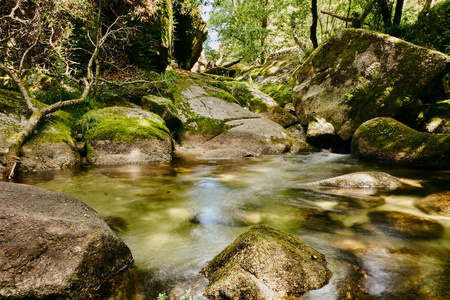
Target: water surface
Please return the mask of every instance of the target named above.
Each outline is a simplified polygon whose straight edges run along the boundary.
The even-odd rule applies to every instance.
[[[67,193],[87,203],[108,220],[133,253],[147,299],[156,299],[159,293],[169,294],[171,290],[180,291],[190,288],[200,298],[203,284],[195,282],[197,273],[216,255],[253,224],[266,224],[297,235],[325,255],[334,274],[329,285],[319,290],[306,293],[305,299],[343,299],[348,297],[378,299],[450,299],[450,218],[425,214],[414,206],[414,201],[431,193],[450,190],[450,177],[448,173],[392,168],[362,163],[348,155],[315,153],[301,155],[267,156],[229,162],[175,162],[171,164],[139,165],[98,168],[92,167],[67,171],[34,173],[21,175],[20,181],[54,191]],[[306,183],[356,171],[384,171],[396,176],[419,180],[424,185],[423,189],[386,193],[367,192],[348,195],[326,193],[308,188]],[[369,223],[367,213],[372,210],[396,210],[438,220],[446,229],[441,239],[418,240],[395,237],[381,232],[370,235],[361,233],[351,225]]]

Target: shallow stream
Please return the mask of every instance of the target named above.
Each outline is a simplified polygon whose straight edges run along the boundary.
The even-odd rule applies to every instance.
[[[329,284],[322,289],[304,294],[306,299],[450,299],[450,217],[426,215],[414,206],[415,200],[436,192],[450,190],[450,173],[393,168],[362,163],[349,155],[314,153],[315,154],[258,157],[230,162],[175,162],[169,165],[138,165],[98,168],[92,167],[66,171],[23,174],[17,180],[50,190],[69,194],[87,203],[108,220],[132,251],[147,300],[156,299],[159,294],[189,289],[200,298],[202,285],[196,282],[196,274],[216,255],[253,224],[266,224],[297,235],[326,256],[330,269],[334,274]],[[387,193],[348,191],[352,194],[326,193],[306,187],[306,183],[356,171],[385,171],[395,176],[420,180],[424,189]],[[373,210],[390,210],[406,212],[435,219],[446,228],[441,239],[421,240],[398,238],[382,232],[369,234],[351,225],[370,222],[366,214]]]

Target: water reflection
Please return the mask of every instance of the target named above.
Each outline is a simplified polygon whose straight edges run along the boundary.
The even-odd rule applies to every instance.
[[[67,171],[26,174],[17,179],[22,182],[36,185],[54,191],[67,193],[89,204],[105,217],[131,249],[148,299],[156,299],[158,293],[197,287],[199,295],[204,284],[195,276],[202,267],[251,225],[263,223],[298,235],[326,256],[334,275],[329,285],[319,290],[305,294],[306,299],[380,298],[385,299],[450,299],[449,271],[450,233],[450,218],[442,216],[430,216],[414,207],[415,200],[434,192],[450,190],[450,179],[446,174],[384,167],[362,163],[347,155],[316,153],[303,155],[267,156],[231,162],[180,162],[143,166],[138,165],[103,168],[87,168]],[[325,192],[307,187],[307,183],[357,171],[385,171],[395,176],[419,180],[425,185],[424,189],[387,193],[349,191],[345,193]],[[442,238],[429,241],[392,237],[374,229],[367,215],[372,210],[394,210],[434,219],[446,228]]]

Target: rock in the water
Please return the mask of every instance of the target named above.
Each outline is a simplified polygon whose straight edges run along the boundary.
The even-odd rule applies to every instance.
[[[450,134],[434,134],[419,132],[410,128],[403,124],[391,118],[376,118],[362,124],[355,133],[352,140],[352,154],[362,159],[384,163],[413,167],[436,169],[450,169]]]
[[[327,263],[323,254],[316,251],[296,236],[262,225],[257,225],[238,237],[235,241],[212,260],[201,272],[211,281],[204,294],[210,299],[229,299],[256,300],[269,299],[273,300],[298,298],[308,290],[318,289],[327,284],[332,275],[331,271],[326,267]]]
[[[145,95],[141,100],[141,105],[143,109],[154,113],[160,116],[166,122],[166,126],[172,131],[175,130],[179,130],[182,126],[182,122],[172,101],[166,98],[160,97],[153,95]]]
[[[81,126],[86,128],[85,139],[87,143],[88,153],[88,158],[91,163],[99,165],[104,164],[145,163],[156,162],[163,162],[172,160],[173,146],[173,141],[163,119],[157,115],[146,111],[134,108],[116,107],[110,107],[87,113],[83,118]]]
[[[432,133],[450,133],[450,100],[448,100],[435,103],[425,105],[407,109],[395,118],[397,119],[406,125],[419,131],[427,132]]]
[[[432,194],[426,197],[419,199],[415,202],[415,206],[429,214],[438,215],[442,215],[450,217],[450,191],[444,192]]]
[[[58,194],[34,187],[10,183],[0,182],[0,299],[90,299],[94,297],[100,288],[133,262],[130,250],[111,230],[108,226],[94,210],[77,199],[64,194]]]
[[[297,114],[302,124],[306,125],[308,116],[312,113],[317,113],[333,125],[338,135],[344,140],[350,140],[356,129],[365,121],[378,117],[392,117],[403,109],[415,104],[418,97],[441,77],[449,72],[450,58],[442,53],[419,47],[391,36],[360,29],[346,29],[319,47],[296,72],[296,79],[298,84],[293,91],[293,102],[296,107]]]
[[[408,213],[395,211],[373,211],[368,213],[371,223],[386,233],[394,236],[398,236],[404,238],[429,240],[433,239],[437,239],[441,237],[444,231],[444,227],[438,222],[432,219],[423,217]]]
[[[368,189],[372,188],[386,190],[392,190],[408,188],[415,188],[422,187],[420,182],[398,178],[389,174],[382,172],[370,171],[372,172],[357,172],[315,182],[310,183],[307,185],[331,188],[348,188],[353,189],[355,188]]]
[[[323,118],[316,114],[312,114],[308,123],[307,131],[306,136],[306,142],[310,144],[319,148],[325,149],[334,148],[337,144],[337,139],[336,135],[335,130],[332,124],[328,122]]]

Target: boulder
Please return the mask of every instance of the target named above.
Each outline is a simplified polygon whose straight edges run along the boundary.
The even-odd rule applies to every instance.
[[[163,119],[157,115],[137,108],[113,107],[109,107],[103,109],[92,111],[86,114],[81,121],[81,126],[83,129],[88,151],[88,160],[95,165],[110,164],[143,163],[171,161],[173,152],[173,141]]]
[[[266,119],[256,118],[258,119],[246,119],[230,121],[223,123],[222,131],[218,131],[215,136],[208,135],[186,134],[182,137],[181,145],[176,149],[176,155],[187,158],[204,159],[233,159],[243,157],[264,155],[265,154],[278,154],[286,152],[291,152],[295,153],[305,151],[313,151],[315,149],[299,138],[286,131],[281,125]]]
[[[77,199],[64,194],[58,194],[34,187],[4,182],[0,183],[0,299],[93,299],[104,285],[110,285],[110,281],[114,281],[120,272],[132,264],[133,260],[130,250],[111,230],[93,209]]]
[[[205,293],[208,299],[244,299],[248,300],[255,299],[269,299],[273,300],[280,299],[296,299],[309,290],[318,289],[327,284],[332,275],[331,271],[326,267],[327,263],[324,256],[295,236],[264,225],[257,225],[241,235],[230,245],[218,255],[201,271],[210,281]]]
[[[429,214],[436,215],[441,215],[445,216],[450,217],[450,191],[446,191],[448,192],[443,192],[432,194],[426,197],[419,199],[415,201],[415,206],[420,209]]]
[[[184,0],[176,0],[174,4],[174,20],[176,25],[174,37],[175,37],[174,44],[174,56],[180,67],[186,70],[190,70],[197,61],[200,56],[203,49],[203,43],[207,38],[208,34],[207,25],[202,19],[199,7],[191,5]]]
[[[296,124],[291,126],[285,129],[287,130],[287,131],[295,136],[299,137],[301,140],[306,141],[306,133],[304,128],[299,124]]]
[[[357,172],[315,182],[308,183],[309,186],[315,186],[329,188],[348,188],[352,189],[356,188],[361,189],[373,189],[371,188],[386,190],[393,190],[409,188],[417,188],[422,186],[419,182],[395,177],[389,174],[382,172],[370,171],[372,172]]]
[[[43,119],[42,125],[38,127],[36,131],[33,135],[23,146],[20,153],[21,161],[18,171],[36,171],[61,169],[79,164],[80,162],[80,156],[77,150],[76,143],[72,133],[73,118],[67,113],[62,111],[57,111]],[[17,134],[26,124],[28,115],[24,108],[20,95],[17,93],[0,90],[0,156],[5,155],[8,151],[9,146]],[[43,106],[44,104],[36,102],[36,105]]]
[[[441,238],[445,228],[438,222],[432,219],[423,217],[408,213],[395,211],[372,211],[368,213],[371,223],[384,232],[390,235],[404,238],[428,240]]]
[[[419,132],[410,128],[403,124],[391,118],[376,118],[361,125],[355,133],[352,140],[352,153],[361,159],[374,161],[383,163],[422,168],[437,169],[450,169],[450,134],[434,134]]]
[[[345,29],[317,48],[295,74],[297,85],[294,89],[292,97],[300,122],[305,126],[310,114],[317,113],[333,125],[339,137],[345,140],[350,140],[353,134],[362,123],[376,117],[392,117],[405,108],[415,105],[419,97],[437,81],[450,71],[450,58],[442,53],[423,48],[390,36],[361,29]]]
[[[172,131],[176,130],[180,130],[182,126],[182,122],[179,117],[176,109],[172,101],[166,98],[160,97],[153,95],[147,95],[141,98],[141,105],[143,109],[154,113],[160,116],[166,123],[167,128]]]
[[[432,133],[450,133],[450,100],[447,100],[436,103],[429,104],[425,104],[425,105],[407,109],[395,118],[408,126],[419,131],[427,132]]]
[[[316,114],[312,114],[308,123],[307,131],[306,136],[306,142],[310,144],[319,148],[326,149],[333,148],[337,146],[337,139],[336,135],[335,130],[332,124],[328,122],[323,118]]]

